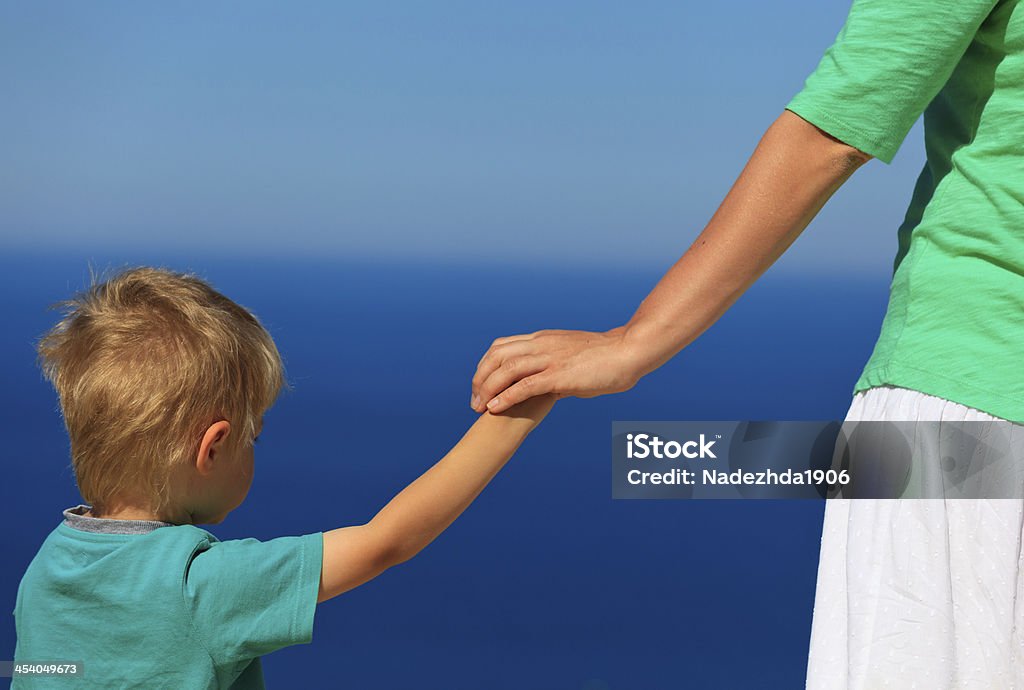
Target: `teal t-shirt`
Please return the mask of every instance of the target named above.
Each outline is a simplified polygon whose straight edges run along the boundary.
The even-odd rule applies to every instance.
[[[898,230],[889,304],[874,351],[854,387],[854,392],[889,383],[945,398],[1011,421],[1024,422],[1024,251],[1024,6],[1017,0],[854,0],[839,34],[786,108],[833,136],[889,164],[914,123],[923,112],[926,158],[904,219]]]
[[[152,527],[137,533],[112,533],[71,527],[92,519],[79,517],[77,523],[62,522],[49,534],[21,580],[14,612],[17,636],[15,662],[82,662],[82,674],[76,678],[16,676],[12,688],[259,688],[264,687],[260,656],[286,646],[311,642],[322,560],[322,533],[260,541],[253,539],[221,541],[205,530],[189,525]]]

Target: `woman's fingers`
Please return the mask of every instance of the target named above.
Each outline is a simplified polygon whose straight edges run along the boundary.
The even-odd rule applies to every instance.
[[[489,399],[482,399],[481,388],[486,380],[497,370],[512,358],[534,354],[534,348],[529,344],[530,336],[506,338],[500,344],[497,339],[478,364],[477,369],[472,380],[471,407],[481,413]]]
[[[569,333],[570,331],[555,329],[547,329],[531,333],[500,337],[494,340],[488,349],[478,363],[478,367],[496,350],[507,345],[518,342],[530,341],[539,336],[549,335],[553,335]]]
[[[546,357],[533,354],[506,355],[497,366],[488,366],[489,372],[483,377],[474,395],[474,409],[481,412],[485,409],[491,409],[486,405],[497,395],[520,380],[544,370],[548,361]],[[505,347],[511,348],[516,347],[516,342]]]
[[[502,392],[498,396],[491,399],[486,408],[491,414],[498,414],[521,402],[544,394],[553,392],[553,378],[544,371],[522,379]]]
[[[483,363],[498,350],[503,348],[508,345],[513,343],[527,341],[533,338],[533,334],[523,334],[498,338],[494,340],[488,349],[480,359],[477,366],[478,370]]]

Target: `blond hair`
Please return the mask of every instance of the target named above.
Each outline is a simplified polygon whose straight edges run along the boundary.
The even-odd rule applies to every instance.
[[[218,292],[198,276],[160,268],[140,267],[125,269],[101,283],[90,267],[91,287],[50,307],[66,309],[63,319],[42,337],[37,346],[39,366],[57,391],[70,442],[72,464],[81,496],[96,510],[127,494],[150,500],[152,510],[161,511],[176,499],[168,494],[173,469],[195,461],[203,433],[214,422],[226,419],[231,425],[227,447],[237,450],[254,439],[263,413],[272,406],[282,388],[288,388],[281,356],[269,334],[253,313]]]

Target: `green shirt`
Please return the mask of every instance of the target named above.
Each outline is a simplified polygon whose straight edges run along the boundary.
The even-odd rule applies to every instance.
[[[260,688],[264,687],[260,656],[289,645],[311,642],[322,560],[322,533],[260,541],[253,539],[220,541],[204,530],[191,525],[104,520],[68,514],[45,541],[20,582],[14,614],[17,634],[15,662],[81,662],[84,672],[78,678],[16,676],[12,688],[129,687],[189,689],[216,688]],[[114,533],[90,526],[121,522],[130,533]]]
[[[898,235],[889,305],[873,352],[854,388],[854,392],[885,384],[906,387],[957,402],[1012,421],[1024,421],[1024,79],[1024,8],[1018,0],[854,0],[839,35],[786,108],[842,141],[889,164],[922,111],[927,157]]]

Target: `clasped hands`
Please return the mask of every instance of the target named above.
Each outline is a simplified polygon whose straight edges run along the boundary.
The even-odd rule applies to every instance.
[[[532,333],[498,338],[491,345],[479,362],[472,381],[471,408],[480,413],[487,411],[498,414],[519,403],[536,396],[552,394],[557,398],[572,396],[584,398],[625,391],[633,387],[643,372],[624,326],[607,331],[543,330]]]

